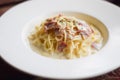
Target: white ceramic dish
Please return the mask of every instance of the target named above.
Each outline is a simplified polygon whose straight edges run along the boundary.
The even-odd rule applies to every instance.
[[[0,54],[3,59],[11,65],[18,69],[31,74],[44,77],[62,79],[79,79],[88,78],[104,74],[113,70],[119,67],[120,67],[120,42],[119,44],[120,38],[120,12],[120,8],[104,1],[94,0],[95,1],[87,0],[39,0],[36,0],[32,1],[28,1],[14,7],[5,13],[0,19]],[[41,19],[55,12],[61,12],[63,11],[80,12],[88,14],[95,17],[101,21],[105,24],[108,30],[108,34],[109,34],[107,43],[106,44],[99,52],[93,55],[83,58],[79,59],[67,60],[63,60],[53,59],[41,56],[38,54],[32,51],[26,43],[27,43],[24,39],[24,37],[28,34],[24,31],[28,31],[30,30],[25,27],[26,24],[31,26],[36,24],[35,23],[39,21],[37,20],[34,24],[34,18],[35,19],[39,17]],[[32,23],[28,23],[32,21],[31,20],[33,21]]]

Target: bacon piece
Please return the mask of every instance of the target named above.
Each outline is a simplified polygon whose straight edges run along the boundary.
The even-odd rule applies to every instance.
[[[82,28],[76,31],[78,32],[74,33],[78,35],[80,34],[81,35],[83,39],[85,39],[91,35],[93,33],[94,33],[93,29],[88,25],[84,25],[83,28]],[[84,30],[84,28],[85,28],[85,29]]]
[[[89,34],[85,31],[81,31],[80,34],[84,36],[84,35],[88,37],[90,34]]]
[[[100,48],[100,47],[97,43],[93,42],[91,45],[91,47],[97,50],[101,49]]]
[[[73,28],[74,31],[78,31],[78,28],[76,27]]]
[[[65,42],[61,41],[58,43],[58,48],[57,48],[59,52],[63,52],[63,49],[67,47],[67,44]]]
[[[60,28],[55,28],[54,31],[55,35],[57,36],[61,35],[62,32],[61,32]]]
[[[75,33],[78,34],[89,36],[89,34],[85,31],[83,30],[79,30]]]
[[[61,28],[60,30],[60,25],[57,24],[57,22],[52,22],[52,20],[48,20],[48,22],[46,22],[45,27],[45,32],[49,33],[49,31],[52,32],[50,31],[54,32],[55,36],[59,36],[63,35],[63,32]]]
[[[60,14],[57,16],[60,17],[64,15]]]
[[[79,22],[78,25],[84,26],[83,25],[83,24]]]
[[[83,36],[84,39],[88,37],[93,33],[94,33],[94,32],[90,26],[84,23],[79,22],[78,24],[81,28],[78,30],[77,30],[76,34],[81,34],[79,35]]]
[[[94,31],[91,27],[91,32],[94,33]]]
[[[61,33],[60,26],[56,23],[58,22],[49,22],[45,24],[45,32],[47,32],[51,31],[55,33],[55,35],[60,35]]]
[[[46,30],[49,30],[54,28],[57,27],[57,23],[55,22],[49,22],[45,24]]]

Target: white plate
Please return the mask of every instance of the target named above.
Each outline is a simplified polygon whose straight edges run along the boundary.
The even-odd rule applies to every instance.
[[[5,13],[0,19],[0,54],[3,59],[10,64],[16,68],[28,73],[38,76],[46,77],[51,78],[68,79],[87,78],[97,76],[111,71],[119,67],[120,67],[120,16],[120,8],[113,5],[104,1],[94,0],[95,1],[87,0],[36,0],[32,1],[28,1],[14,7]],[[88,14],[95,17],[101,21],[107,26],[109,33],[109,39],[107,43],[99,52],[94,55],[86,57],[87,58],[68,60],[61,60],[48,58],[41,56],[38,54],[34,52],[29,48],[25,46],[25,43],[22,38],[22,34],[24,34],[24,30],[25,24],[39,16],[40,17],[48,16],[48,14],[50,14],[54,12],[58,12],[61,11],[65,11],[80,12]]]

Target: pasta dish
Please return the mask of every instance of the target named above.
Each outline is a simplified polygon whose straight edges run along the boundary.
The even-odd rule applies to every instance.
[[[87,22],[76,18],[71,16],[65,16],[60,14],[60,15],[55,16],[47,19],[44,21],[39,25],[35,27],[35,31],[28,37],[31,44],[39,49],[44,51],[46,53],[41,53],[42,55],[52,57],[57,56],[57,58],[62,59],[70,59],[83,57],[96,53],[102,46],[103,38],[100,32],[93,24],[87,23]]]

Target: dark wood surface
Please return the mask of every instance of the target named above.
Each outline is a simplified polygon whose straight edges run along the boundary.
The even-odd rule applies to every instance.
[[[3,60],[2,59],[1,57],[0,60],[0,80],[48,80],[50,79],[40,78],[39,78],[35,76],[27,74],[28,73],[23,73],[23,72],[18,70],[14,68],[8,64]],[[85,79],[88,80],[120,80],[120,68],[117,69],[111,72],[97,77],[89,79]],[[0,0],[0,16],[9,9],[15,5],[16,5],[22,2],[23,2],[27,0]],[[119,6],[120,6],[120,0],[106,0],[113,3]]]

